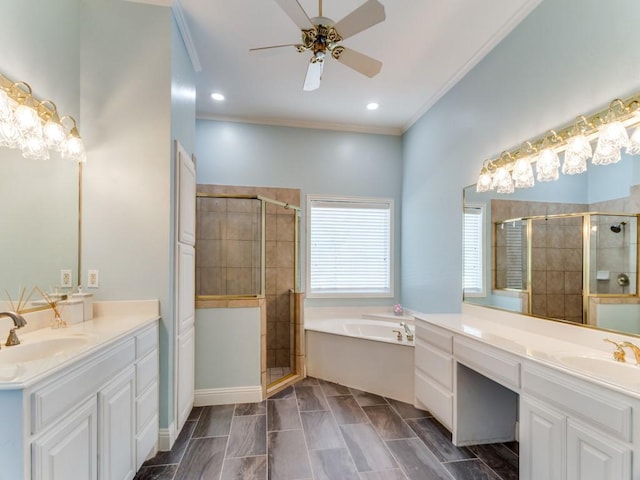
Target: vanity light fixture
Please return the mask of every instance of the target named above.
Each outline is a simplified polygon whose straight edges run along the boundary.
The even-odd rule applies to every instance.
[[[20,148],[24,157],[44,160],[49,159],[50,151],[60,152],[63,158],[67,158],[80,162],[86,162],[86,153],[84,145],[77,128],[75,119],[69,116],[60,118],[55,104],[50,100],[39,100],[34,97],[30,85],[24,82],[13,82],[0,73],[0,146],[11,148]]]
[[[499,193],[510,193],[507,187],[506,174],[513,179],[515,188],[526,188],[532,185],[528,177],[528,170],[525,164],[525,158],[530,164],[535,164],[538,181],[551,181],[559,179],[560,155],[563,154],[562,173],[569,175],[579,174],[587,171],[587,159],[591,158],[594,165],[605,165],[618,162],[621,157],[621,149],[626,147],[626,153],[632,155],[640,155],[640,92],[625,100],[617,99],[613,100],[606,109],[587,116],[581,114],[573,124],[565,125],[556,131],[551,130],[545,135],[523,142],[520,148],[502,153],[499,158],[484,160],[476,186],[478,193],[497,189]],[[637,127],[630,138],[627,129],[631,127]],[[592,150],[591,142],[596,141],[596,149]]]

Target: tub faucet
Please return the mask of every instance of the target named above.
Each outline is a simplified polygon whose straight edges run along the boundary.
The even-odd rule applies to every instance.
[[[17,336],[15,332],[16,329],[23,327],[27,324],[26,320],[20,315],[14,312],[8,311],[0,312],[0,318],[5,317],[9,317],[13,320],[14,326],[10,331],[6,342],[6,346],[12,346],[20,344],[20,341]]]
[[[638,365],[640,365],[640,347],[628,341],[624,341],[626,342],[621,343],[621,347],[629,347],[632,351],[635,357],[636,363]]]
[[[414,335],[409,326],[406,322],[402,321],[401,323],[400,321],[400,326],[404,328],[407,340],[408,341],[413,341],[414,337]]]

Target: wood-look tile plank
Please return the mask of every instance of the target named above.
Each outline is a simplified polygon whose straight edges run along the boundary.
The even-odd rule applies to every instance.
[[[398,466],[392,455],[382,442],[372,426],[368,423],[342,425],[339,427],[356,466],[358,472],[385,470],[399,467]]]
[[[179,465],[160,465],[158,466],[154,466],[142,467],[138,472],[134,478],[134,480],[173,480],[176,471]]]
[[[504,444],[489,444],[487,445],[478,445],[469,447],[470,450],[504,480],[518,480],[519,476],[519,457]]]
[[[419,437],[441,462],[474,458],[475,456],[472,451],[465,447],[457,447],[452,444],[450,432],[442,425],[433,418],[420,418],[418,419],[410,419],[406,420],[407,423]]]
[[[310,452],[311,464],[315,480],[359,480],[358,473],[346,448],[338,448],[334,449],[316,450]]]
[[[299,381],[295,384],[295,387],[312,386],[318,386],[320,381],[316,378],[312,377],[305,377],[305,378]]]
[[[266,400],[261,402],[253,403],[235,404],[234,416],[255,415],[262,415],[266,414]]]
[[[193,438],[189,443],[188,447],[176,473],[174,480],[207,480],[219,478],[222,469],[227,441],[227,436],[221,437]]]
[[[201,413],[200,417],[192,437],[194,438],[225,436],[229,434],[232,417],[235,405],[231,404],[229,405],[218,405],[205,407]]]
[[[346,395],[350,395],[351,393],[348,387],[335,383],[323,380],[319,380],[319,383],[325,396]]]
[[[483,462],[477,459],[473,459],[469,460],[464,460],[446,463],[443,464],[456,480],[500,480],[500,477],[494,472]]]
[[[414,432],[389,405],[379,405],[377,406],[371,406],[362,408],[376,430],[383,440],[389,440],[405,438],[411,438],[417,436]]]
[[[253,456],[266,454],[266,415],[255,415],[253,416],[242,416],[234,417],[231,428],[226,455],[227,458]]]
[[[305,386],[299,387],[295,387],[299,411],[310,411],[327,410],[328,407],[321,389],[319,386]]]
[[[450,474],[438,460],[433,453],[432,454],[418,438],[411,439],[389,440],[386,443],[406,475],[411,480],[452,480]]]
[[[517,455],[519,455],[519,443],[516,441],[510,441],[512,442],[507,442],[503,443],[503,445]]]
[[[281,399],[297,398],[296,397],[296,395],[295,390],[293,386],[290,386],[268,398],[272,400]]]
[[[236,458],[226,458],[220,480],[265,480],[267,477],[267,455],[261,455],[259,456]]]
[[[357,403],[362,407],[366,406],[381,405],[385,405],[389,403],[385,400],[382,396],[366,392],[353,388],[349,388]]]
[[[387,470],[368,472],[360,472],[359,475],[361,480],[407,480],[407,478],[404,474],[401,469],[395,469],[391,470]]]
[[[314,411],[312,412],[300,412],[302,422],[307,443],[308,450],[338,448],[346,447],[337,424],[330,411]]]
[[[429,412],[419,409],[407,403],[389,398],[385,398],[388,402],[398,413],[403,419],[410,419],[417,418],[430,417],[431,415]]]
[[[297,405],[297,400],[294,398],[287,398],[289,399],[275,400],[267,399],[267,409],[268,431],[276,431],[301,429],[300,417]]]
[[[158,452],[155,456],[144,463],[144,466],[164,465],[173,464],[178,464],[182,459],[185,451],[195,429],[197,421],[186,421],[184,426],[178,436],[171,450],[170,451]]]
[[[291,430],[287,431],[268,432],[268,462],[269,476],[270,480],[296,480],[312,478],[311,468],[302,430]]]
[[[336,419],[336,420],[339,425],[360,423],[368,422],[367,417],[355,400],[353,396],[350,395],[346,396],[339,396],[327,397],[327,402]]]
[[[190,413],[188,418],[187,421],[195,421],[199,420],[202,411],[204,407],[193,407],[193,408]]]

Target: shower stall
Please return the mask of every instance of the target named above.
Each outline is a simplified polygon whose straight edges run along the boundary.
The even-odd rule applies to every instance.
[[[290,203],[254,193],[231,193],[238,190],[260,192],[258,188],[199,185],[197,194],[196,265],[196,303],[207,308],[238,306],[259,307],[261,311],[262,367],[261,371],[265,392],[281,382],[300,374],[302,369],[300,342],[302,327],[299,261],[299,189],[268,189],[268,193],[298,201]]]
[[[637,215],[593,212],[525,217],[494,223],[494,256],[493,277],[495,289],[522,292],[525,313],[580,323],[589,323],[588,314],[589,298],[594,297],[612,297],[633,296],[637,294],[638,224]]]

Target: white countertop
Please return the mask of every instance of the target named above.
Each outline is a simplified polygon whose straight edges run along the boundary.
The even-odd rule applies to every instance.
[[[0,390],[13,390],[25,388],[64,368],[105,348],[121,339],[129,337],[137,331],[159,320],[159,304],[157,300],[152,301],[101,302],[94,305],[94,319],[62,328],[53,329],[48,327],[21,334],[20,330],[16,331],[20,340],[20,345],[7,347],[3,344],[0,350]],[[14,361],[12,357],[20,356],[20,351],[44,349],[47,343],[54,344],[59,341],[66,346],[62,348],[54,348],[51,354],[34,360],[24,361]]]
[[[627,363],[618,363],[613,360],[614,345],[604,342],[605,337],[620,342],[628,340],[640,346],[640,341],[636,338],[615,333],[596,330],[567,324],[475,307],[471,307],[459,314],[415,314],[416,320],[421,320],[487,344],[513,354],[636,398],[640,399],[640,366],[636,366],[636,361],[630,349],[626,347]]]

